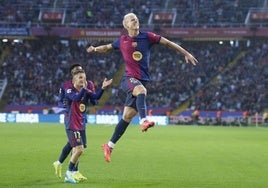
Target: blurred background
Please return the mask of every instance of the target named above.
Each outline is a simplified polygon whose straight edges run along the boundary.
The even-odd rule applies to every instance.
[[[86,54],[86,48],[90,45],[99,45],[111,42],[123,33],[122,18],[126,13],[133,12],[140,18],[141,30],[152,31],[165,37],[177,43],[190,52],[198,59],[199,65],[195,67],[184,63],[184,56],[160,45],[154,46],[151,52],[151,72],[152,82],[148,89],[149,94],[147,100],[149,115],[161,115],[169,117],[171,122],[176,123],[194,122],[195,112],[198,116],[198,124],[207,123],[222,124],[227,122],[217,122],[218,117],[231,117],[230,123],[237,123],[237,116],[243,122],[244,118],[253,117],[252,122],[267,120],[268,104],[268,7],[267,0],[146,0],[47,0],[25,1],[13,0],[0,0],[0,113],[27,113],[50,114],[58,113],[57,108],[58,91],[61,83],[70,79],[68,69],[71,64],[76,63],[82,64],[87,74],[88,79],[92,80],[98,89],[105,77],[114,79],[114,84],[105,94],[98,105],[89,109],[89,114],[121,114],[123,105],[122,94],[118,86],[124,69],[121,55],[119,51],[114,51],[104,54]]]

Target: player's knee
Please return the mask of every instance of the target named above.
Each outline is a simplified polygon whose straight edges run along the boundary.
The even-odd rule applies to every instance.
[[[132,118],[125,116],[123,116],[123,120],[126,122],[131,122]]]
[[[123,116],[123,120],[127,122],[131,122],[131,121],[134,116],[130,114],[124,114]]]
[[[127,109],[126,111],[126,108],[123,114],[123,120],[127,122],[131,122],[131,121],[133,118],[137,113],[134,109]]]
[[[82,147],[80,148],[78,148],[77,153],[79,155],[80,155],[84,152],[84,148]]]
[[[143,85],[139,85],[135,87],[133,91],[133,95],[136,96],[140,94],[144,94],[147,95],[147,90]]]

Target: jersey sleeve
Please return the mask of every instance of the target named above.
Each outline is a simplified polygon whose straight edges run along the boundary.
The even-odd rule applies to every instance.
[[[81,100],[83,97],[86,91],[87,90],[83,88],[78,92],[80,93],[77,93],[73,90],[75,89],[73,89],[69,87],[70,88],[66,88],[65,91],[66,98],[70,99],[70,100],[78,102],[81,101]]]
[[[95,86],[93,82],[89,80],[88,81],[88,85],[87,89],[91,90],[90,91],[90,94],[88,96],[89,100],[92,105],[97,105],[98,103],[98,99],[90,97],[91,92],[93,94],[95,94],[96,93]]]
[[[120,47],[120,38],[116,39],[116,40],[112,42],[112,47],[115,49],[119,49]]]
[[[58,95],[58,106],[62,108],[65,108],[66,106],[66,104],[64,102],[65,95],[64,84],[61,84]]]
[[[149,40],[151,44],[155,44],[160,42],[161,36],[152,32],[147,32]]]
[[[96,92],[94,83],[92,81],[88,80],[88,87],[87,88],[93,92],[91,93],[95,93]]]
[[[103,94],[104,90],[103,89],[99,89],[96,93],[90,93],[89,95],[91,100],[92,99],[99,100]]]

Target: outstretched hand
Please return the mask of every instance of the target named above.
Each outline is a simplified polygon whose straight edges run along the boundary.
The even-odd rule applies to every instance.
[[[185,55],[185,59],[186,63],[189,63],[189,61],[194,65],[195,65],[199,62],[197,60],[192,54],[188,53],[189,54]]]
[[[87,49],[88,54],[89,53],[94,52],[95,48],[94,46],[89,46]]]
[[[102,89],[104,89],[108,86],[112,84],[113,80],[114,79],[107,80],[109,79],[105,78],[102,84]]]

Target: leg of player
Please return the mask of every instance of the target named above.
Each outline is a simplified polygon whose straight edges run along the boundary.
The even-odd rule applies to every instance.
[[[109,142],[102,145],[102,146],[104,153],[104,157],[107,163],[111,161],[111,154],[114,147],[117,141],[121,138],[124,133],[132,119],[137,113],[137,112],[134,108],[130,107],[124,107],[123,117],[116,126],[114,130],[113,134]]]
[[[69,141],[70,144],[73,143],[72,146],[72,154],[69,162],[68,169],[66,172],[64,182],[69,183],[78,183],[79,181],[75,179],[75,170],[74,172],[75,167],[78,163],[78,160],[79,158],[82,154],[84,150],[83,142],[85,139],[84,137],[85,135],[79,131],[75,131],[69,130],[68,129],[67,134]]]
[[[65,160],[71,151],[72,149],[71,145],[70,145],[68,141],[65,146],[62,149],[62,151],[60,155],[59,160],[54,162],[53,164],[55,171],[55,175],[59,178],[61,179],[62,177],[62,171],[61,173],[62,168],[62,164]]]
[[[155,122],[147,120],[147,112],[146,99],[147,91],[145,87],[141,84],[134,87],[133,92],[133,96],[136,96],[136,107],[138,112],[139,112],[141,128],[142,132],[146,132],[147,130],[155,125]]]
[[[76,163],[76,160],[75,163],[72,159],[72,157],[71,158],[69,162],[68,169],[65,174],[64,182],[69,183],[77,183],[79,182],[75,180],[74,176],[73,169]],[[75,148],[73,148],[73,155],[71,155],[74,156],[75,152]]]
[[[75,147],[74,146],[71,158],[69,163],[67,173],[66,171],[64,182],[69,183],[78,183],[79,181],[75,179],[75,174],[74,170],[75,166],[78,161],[78,159],[83,152],[83,145],[80,145]]]
[[[78,168],[79,162],[78,160],[73,169],[74,173],[74,176],[75,180],[79,181],[79,182],[87,180],[87,178],[79,172]],[[83,143],[83,147],[84,149],[87,148],[87,141],[86,132],[87,131],[84,130],[80,131],[81,137]]]
[[[79,172],[78,168],[77,167],[79,163],[79,162],[78,160],[73,169],[73,171],[74,179],[79,182],[81,182],[87,180],[87,178]]]

